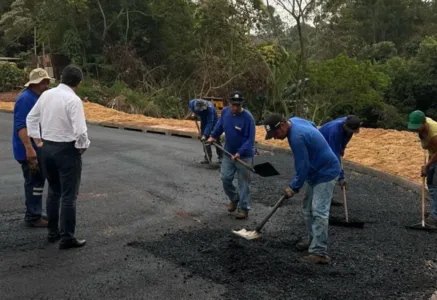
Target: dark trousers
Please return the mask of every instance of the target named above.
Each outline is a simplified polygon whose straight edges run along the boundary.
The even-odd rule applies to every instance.
[[[210,144],[208,143],[205,143],[205,146],[207,154],[210,157],[208,158],[212,158],[212,149],[210,148],[214,147]],[[216,147],[217,158],[221,160],[223,157],[223,151]],[[222,146],[221,142],[218,140],[217,139],[216,143],[221,146]],[[205,158],[207,161],[206,152],[205,154]]]
[[[66,241],[74,238],[76,222],[76,200],[78,195],[80,183],[82,166],[82,159],[79,150],[74,147],[74,142],[58,142],[44,141],[41,153],[41,158],[43,170],[49,184],[47,203],[47,212],[49,236],[55,236],[60,233],[62,240]],[[61,206],[60,223],[59,220],[59,212]]]
[[[25,217],[25,222],[31,223],[41,218],[42,214],[42,198],[45,180],[40,170],[32,172],[30,167],[27,161],[19,161],[22,171],[24,179],[25,203],[26,208]]]

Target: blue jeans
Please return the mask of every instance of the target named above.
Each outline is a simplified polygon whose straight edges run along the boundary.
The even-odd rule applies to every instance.
[[[430,214],[433,218],[437,220],[437,173],[436,175],[437,167],[437,163],[433,163],[435,164],[431,165],[428,171],[427,180],[427,184],[430,196],[431,196],[431,210]]]
[[[30,170],[29,164],[25,161],[19,161],[22,171],[24,179],[25,203],[26,208],[25,217],[25,222],[30,223],[39,219],[42,217],[42,198],[45,180],[41,173],[42,172],[32,173]]]
[[[309,245],[308,253],[324,257],[327,256],[328,232],[329,218],[331,202],[333,191],[337,181],[337,177],[333,180],[328,182],[321,183],[311,186],[307,183],[307,189],[303,204],[303,212],[304,220],[308,231]]]
[[[251,197],[250,193],[251,171],[249,170],[241,164],[232,160],[228,155],[224,155],[222,160],[221,169],[221,179],[223,183],[223,187],[226,194],[230,202],[238,201],[238,209],[247,211],[250,209]],[[235,173],[237,173],[239,190],[234,186],[233,182]],[[254,162],[252,157],[248,158],[240,159],[250,165]]]

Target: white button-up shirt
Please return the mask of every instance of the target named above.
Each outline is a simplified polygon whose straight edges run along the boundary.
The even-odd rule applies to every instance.
[[[87,133],[87,128],[82,101],[70,87],[61,83],[60,85],[44,92],[40,97],[28,115],[26,121],[28,136],[40,139],[46,140],[56,142],[71,142],[75,141],[75,147],[79,149],[84,149],[89,147],[90,143]]]

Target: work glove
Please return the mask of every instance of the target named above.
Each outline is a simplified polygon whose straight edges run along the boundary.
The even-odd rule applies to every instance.
[[[344,179],[340,179],[338,182],[339,186],[343,189],[344,187],[345,189],[347,184],[346,181]]]
[[[286,187],[284,190],[283,194],[286,199],[288,199],[294,196],[295,192],[289,187]]]
[[[424,166],[422,166],[421,171],[421,177],[426,177],[428,173],[428,167]]]
[[[207,138],[205,135],[202,135],[200,139],[202,141],[200,142],[204,142],[208,139]]]

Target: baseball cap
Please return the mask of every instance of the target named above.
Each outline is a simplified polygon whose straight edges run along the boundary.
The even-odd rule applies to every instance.
[[[229,103],[234,104],[241,104],[244,100],[244,98],[241,92],[239,91],[233,91],[230,95],[229,99]]]
[[[353,133],[359,133],[361,124],[360,118],[354,115],[348,115],[344,123],[344,127],[348,132]]]
[[[207,109],[208,108],[208,104],[207,101],[199,99],[195,102],[195,111],[203,111]]]
[[[416,130],[420,128],[424,122],[426,118],[424,113],[422,111],[418,110],[411,112],[409,116],[408,127],[409,130]]]
[[[265,119],[263,123],[266,131],[266,134],[265,139],[268,140],[272,138],[273,138],[274,132],[279,128],[281,123],[284,119],[283,118],[280,114],[269,114]]]
[[[29,75],[29,81],[23,86],[28,87],[32,84],[38,84],[42,81],[46,79],[51,80],[51,79],[46,70],[41,68],[36,68],[31,71]]]

